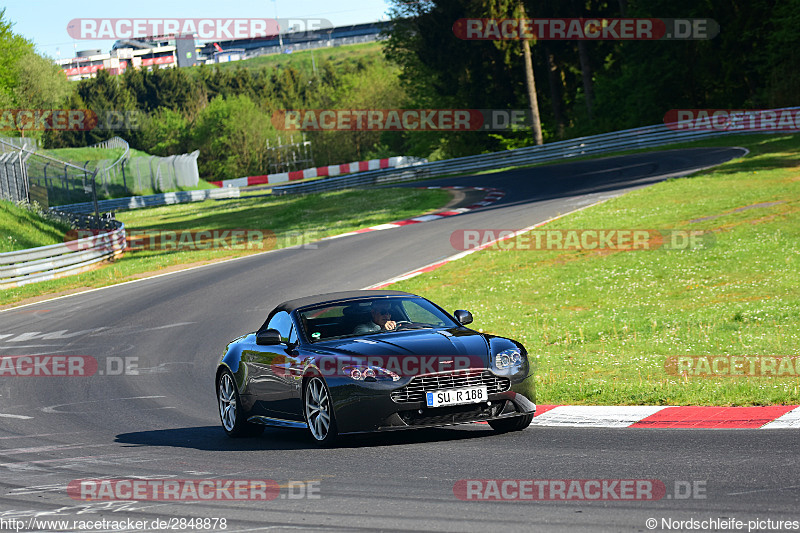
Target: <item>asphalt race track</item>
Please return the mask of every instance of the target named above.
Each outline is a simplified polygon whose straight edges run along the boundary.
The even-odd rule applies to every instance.
[[[501,436],[482,424],[349,438],[337,449],[318,449],[304,432],[270,429],[256,439],[229,439],[220,427],[213,382],[218,356],[228,340],[257,328],[274,305],[288,298],[319,292],[362,288],[457,253],[448,242],[453,230],[479,228],[511,229],[525,227],[596,201],[740,156],[742,149],[712,148],[679,150],[556,165],[425,183],[432,185],[488,186],[503,189],[507,195],[493,206],[440,220],[322,242],[315,248],[276,251],[0,312],[0,355],[85,355],[97,358],[100,372],[90,377],[0,377],[0,520],[60,519],[77,520],[144,520],[205,517],[226,519],[226,531],[308,530],[523,531],[648,531],[645,520],[655,517],[662,532],[662,519],[734,519],[747,520],[799,519],[800,474],[796,431],[598,429],[537,427]],[[74,479],[223,479],[274,480],[283,486],[280,497],[271,501],[86,501],[70,498],[65,487]],[[667,494],[655,501],[463,501],[454,496],[453,485],[464,479],[637,479],[660,480]],[[136,362],[139,375],[125,375],[120,364]],[[314,498],[299,498],[300,490],[313,491]]]

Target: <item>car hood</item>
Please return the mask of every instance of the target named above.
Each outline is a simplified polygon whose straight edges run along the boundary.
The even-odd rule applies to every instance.
[[[484,335],[472,330],[453,328],[452,329],[424,330],[414,330],[384,333],[362,337],[326,341],[314,344],[314,351],[323,351],[327,353],[351,356],[401,356],[405,355],[436,356],[467,356],[478,357],[488,365],[489,345]]]

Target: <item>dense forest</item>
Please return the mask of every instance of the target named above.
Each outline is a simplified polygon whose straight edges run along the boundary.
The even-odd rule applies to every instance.
[[[301,139],[300,134],[276,130],[270,118],[276,109],[375,109],[418,108],[525,109],[529,106],[522,41],[466,41],[453,34],[453,22],[464,17],[584,17],[714,18],[722,30],[714,39],[687,41],[532,41],[530,47],[544,142],[658,123],[672,108],[761,108],[797,105],[800,92],[800,44],[795,30],[800,24],[800,0],[616,0],[612,1],[578,0],[517,1],[439,0],[412,2],[393,0],[394,26],[380,51],[341,59],[331,50],[318,51],[314,69],[297,68],[290,63],[256,68],[217,68],[208,66],[148,71],[129,69],[121,76],[110,76],[100,70],[96,78],[70,84],[50,62],[34,53],[33,45],[13,33],[11,24],[0,13],[0,105],[5,108],[58,108],[125,111],[136,114],[136,123],[117,131],[98,129],[86,132],[21,132],[41,137],[48,147],[83,146],[119,134],[134,147],[161,156],[200,149],[200,175],[210,180],[265,173],[272,146]],[[307,132],[317,166],[391,155],[412,155],[437,159],[512,148],[534,143],[532,132]]]

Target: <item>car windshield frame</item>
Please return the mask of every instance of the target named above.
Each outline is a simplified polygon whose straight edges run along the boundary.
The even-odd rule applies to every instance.
[[[439,306],[429,300],[419,296],[384,296],[382,297],[367,297],[325,302],[309,305],[293,310],[295,324],[304,342],[310,344],[314,344],[327,341],[375,335],[379,335],[396,333],[398,330],[372,332],[368,333],[349,333],[318,338],[313,338],[313,332],[307,330],[308,318],[306,313],[339,307],[344,308],[357,305],[368,310],[373,302],[390,302],[393,308],[402,310],[404,314],[403,318],[392,316],[392,320],[409,318],[405,309],[399,306],[404,302],[412,302],[440,319],[443,325],[426,324],[418,329],[448,329],[462,326],[452,316]],[[404,332],[413,331],[418,328],[401,329]],[[344,312],[341,317],[341,322],[345,321]]]

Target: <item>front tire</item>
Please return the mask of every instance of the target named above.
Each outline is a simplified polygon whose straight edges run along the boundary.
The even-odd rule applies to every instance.
[[[338,433],[334,416],[330,394],[326,384],[321,377],[315,376],[306,382],[304,389],[304,414],[311,435],[319,445],[329,446],[337,439]]]
[[[526,428],[531,424],[534,416],[532,413],[527,415],[517,416],[513,417],[488,421],[489,425],[496,431],[502,433],[524,430]]]
[[[220,418],[223,428],[230,437],[249,437],[261,434],[264,430],[264,426],[259,424],[253,424],[246,421],[243,411],[238,388],[232,373],[226,368],[220,376],[217,386],[217,395]]]

